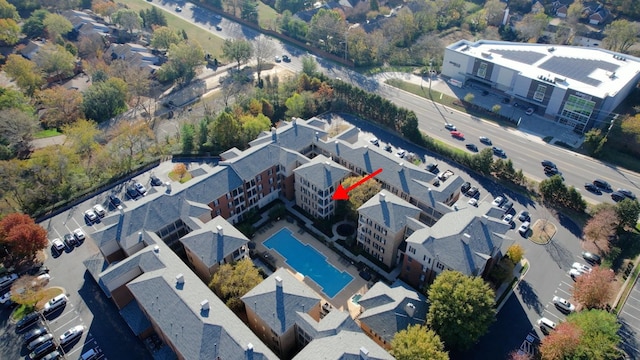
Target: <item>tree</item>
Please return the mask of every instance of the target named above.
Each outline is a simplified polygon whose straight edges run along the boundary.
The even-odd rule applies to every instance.
[[[63,46],[49,44],[40,48],[40,49],[34,57],[34,61],[43,72],[51,78],[60,80],[68,77],[72,75],[75,67],[75,56],[65,49]]]
[[[290,117],[303,117],[305,113],[306,104],[305,97],[298,93],[295,93],[284,102],[287,108],[286,115]]]
[[[622,18],[621,20],[616,20],[606,26],[604,31],[605,37],[603,41],[603,45],[610,50],[623,53],[627,53],[630,48],[634,45],[637,40],[638,33],[640,33],[640,28],[637,23],[631,22]]]
[[[125,8],[118,10],[111,15],[113,22],[126,30],[132,35],[134,30],[140,30],[142,27],[142,19],[138,13],[134,10]]]
[[[59,128],[66,124],[72,123],[84,117],[82,102],[82,95],[79,91],[72,89],[67,89],[60,86],[56,86],[40,92],[37,97],[40,105],[44,108],[44,112],[41,117],[41,121],[45,127],[52,128]]]
[[[253,49],[250,42],[246,40],[242,39],[225,39],[223,46],[223,57],[229,60],[235,61],[237,64],[237,69],[239,69],[241,64],[246,62],[252,57],[252,53]]]
[[[32,100],[24,96],[22,92],[8,88],[0,87],[0,110],[10,109],[14,109],[22,111],[30,114],[34,114],[34,110],[30,102]]]
[[[496,27],[501,25],[503,20],[505,9],[505,4],[500,2],[499,0],[490,0],[485,3],[484,9],[486,18],[488,24],[492,26],[496,26]]]
[[[313,44],[329,52],[335,53],[339,50],[345,49],[343,43],[347,40],[345,35],[347,30],[347,26],[345,21],[341,14],[337,11],[322,8],[312,17],[307,34],[307,40]]]
[[[157,49],[168,49],[172,44],[176,44],[180,43],[181,39],[177,32],[170,28],[165,26],[161,26],[154,30],[151,42],[151,46]]]
[[[230,308],[237,311],[242,309],[243,304],[240,298],[263,281],[258,270],[250,259],[243,259],[234,264],[224,264],[220,266],[210,281],[209,286],[227,305]]]
[[[549,18],[547,16],[544,12],[541,12],[536,14],[532,13],[529,13],[525,15],[518,28],[523,39],[528,40],[536,40],[542,35],[543,31],[549,22]]]
[[[59,14],[54,14],[50,13],[46,15],[43,21],[43,24],[47,33],[48,33],[51,40],[56,41],[59,36],[64,36],[68,34],[73,28],[73,26],[69,20],[63,16]]]
[[[311,77],[311,76],[315,76],[317,73],[317,63],[313,57],[311,56],[304,56],[302,59],[302,73],[303,73]]]
[[[611,285],[614,279],[614,272],[610,269],[599,267],[594,267],[591,272],[581,275],[577,277],[573,292],[573,297],[585,307],[589,309],[596,308],[603,308],[607,304],[611,297],[613,292]]]
[[[15,21],[19,21],[20,17],[17,10],[16,11],[16,7],[5,0],[0,0],[0,18],[5,19],[11,19]]]
[[[155,27],[167,27],[167,22],[166,17],[163,11],[154,6],[147,10],[140,10],[140,16],[142,19],[144,28],[151,30]]]
[[[105,46],[105,40],[102,35],[95,33],[90,33],[81,35],[78,40],[78,54],[80,58],[87,60],[91,60],[100,57]]]
[[[23,259],[32,257],[40,250],[44,249],[48,243],[46,230],[40,226],[36,224],[32,218],[25,214],[17,213],[6,215],[0,222],[0,243],[8,248],[10,255],[15,259]]]
[[[118,123],[117,127],[113,131],[114,138],[109,144],[109,150],[112,156],[121,160],[119,169],[122,174],[130,171],[135,163],[141,161],[150,145],[154,139],[154,133],[144,121],[133,122],[123,121]]]
[[[349,198],[347,202],[340,202],[340,204],[346,205],[349,217],[357,219],[357,209],[361,207],[366,202],[381,191],[381,184],[374,179],[373,179],[363,183],[363,184],[354,189],[349,192]],[[344,179],[341,185],[346,189],[364,178],[364,176],[352,176]]]
[[[615,234],[619,223],[619,219],[615,209],[611,206],[599,209],[587,222],[583,230],[585,240],[593,242],[599,250],[605,253],[609,252],[609,238]]]
[[[150,73],[141,70],[135,65],[120,59],[112,62],[109,68],[109,74],[113,77],[120,78],[126,83],[128,91],[128,96],[135,100],[133,106],[137,108],[140,104],[148,113],[152,113],[151,109],[145,107],[145,103],[142,101],[142,97],[149,95],[151,87]]]
[[[187,172],[187,168],[185,164],[183,163],[176,163],[173,168],[172,172],[180,178],[178,179],[182,179]]]
[[[619,220],[619,225],[620,229],[631,228],[631,229],[635,228],[637,223],[640,216],[640,205],[637,200],[628,199],[624,199],[616,204],[615,209],[617,216]]]
[[[447,270],[438,275],[428,291],[428,297],[431,304],[427,316],[428,325],[441,337],[448,349],[467,349],[476,342],[482,335],[486,333],[489,327],[495,320],[495,293],[481,277],[469,277],[459,272]]]
[[[40,89],[44,83],[42,73],[35,63],[17,54],[10,54],[7,59],[7,61],[3,69],[9,77],[13,79],[16,83],[27,95],[32,96],[36,90]]]
[[[272,40],[263,35],[261,35],[255,39],[252,43],[252,52],[256,61],[256,68],[258,79],[258,84],[261,84],[261,72],[265,64],[273,58],[276,52],[275,46]]]
[[[612,360],[620,358],[620,352],[617,348],[620,340],[618,333],[620,326],[615,315],[601,310],[589,310],[571,314],[567,317],[565,322],[559,324],[549,335],[542,339],[540,350],[543,359],[548,360],[581,359],[593,359]]]
[[[19,41],[19,37],[21,34],[21,29],[14,19],[6,19],[2,18],[0,21],[0,41],[6,45],[11,46],[15,45]]]
[[[182,84],[189,83],[197,74],[198,69],[205,64],[204,52],[202,48],[197,42],[191,41],[185,41],[178,44],[171,44],[168,53],[168,59],[167,63],[163,64],[158,71],[157,76],[161,81],[177,81]]]
[[[83,107],[85,118],[94,120],[100,123],[122,113],[126,110],[127,88],[126,84],[120,78],[111,78],[105,81],[95,82],[84,92]]]
[[[239,145],[241,137],[241,131],[242,125],[238,119],[237,119],[231,114],[227,112],[223,112],[212,122],[210,123],[208,128],[209,132],[209,138],[215,150],[219,151],[223,151],[232,147]]]
[[[469,102],[467,103],[472,103],[474,101],[475,97],[475,95],[474,94],[470,92],[464,96],[464,101]]]
[[[518,244],[512,244],[508,249],[506,255],[514,264],[516,264],[520,262],[524,256],[524,250],[522,246]]]
[[[241,5],[241,13],[240,17],[244,20],[258,25],[258,5],[257,1],[253,0],[242,0]]]
[[[44,9],[38,9],[33,12],[29,18],[25,20],[22,26],[22,31],[27,37],[31,38],[35,38],[44,36],[45,29],[44,20],[50,12]]]
[[[109,17],[118,9],[118,5],[114,2],[110,0],[93,0],[91,7],[92,11],[104,17]]]
[[[419,360],[423,359],[438,360],[449,360],[448,352],[444,351],[444,345],[437,334],[432,330],[420,325],[412,325],[407,328],[395,334],[391,343],[391,352],[394,357],[399,360]]]
[[[75,152],[75,153],[83,158],[87,159],[87,166],[91,165],[93,155],[98,151],[100,147],[96,140],[96,139],[101,133],[95,122],[80,117],[77,121],[63,126],[61,131],[66,135],[65,146],[70,146]]]
[[[0,145],[5,161],[8,157],[14,157],[25,158],[31,153],[31,141],[37,128],[37,123],[32,115],[16,109],[5,109],[0,111]]]

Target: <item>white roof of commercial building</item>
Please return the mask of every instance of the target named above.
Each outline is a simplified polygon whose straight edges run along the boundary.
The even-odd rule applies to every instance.
[[[627,84],[635,79],[640,71],[640,59],[631,56],[593,47],[572,46],[520,43],[482,40],[475,42],[463,40],[448,46],[449,49],[478,58],[483,58],[492,63],[519,71],[522,76],[538,79],[552,83],[561,88],[569,88],[601,98],[609,96],[614,96]]]

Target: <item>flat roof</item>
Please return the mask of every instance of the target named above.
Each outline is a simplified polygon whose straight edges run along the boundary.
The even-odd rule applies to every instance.
[[[544,81],[561,88],[570,88],[600,98],[613,97],[630,82],[634,80],[640,72],[640,59],[632,56],[594,47],[573,46],[523,43],[482,40],[475,42],[462,40],[453,44],[449,45],[448,49],[481,59],[485,59],[497,65],[518,71],[521,76]]]

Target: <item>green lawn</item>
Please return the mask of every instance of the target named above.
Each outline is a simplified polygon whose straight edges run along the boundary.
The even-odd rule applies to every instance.
[[[48,129],[46,130],[42,130],[34,134],[34,138],[37,139],[46,138],[55,136],[62,135],[57,129]]]
[[[272,8],[260,1],[258,1],[258,16],[260,27],[271,30],[277,30],[276,22],[278,15],[276,11]]]
[[[165,14],[169,27],[178,31],[185,30],[189,39],[197,41],[203,48],[205,52],[210,54],[216,58],[220,58],[222,55],[222,46],[224,41],[213,33],[205,30],[196,25],[186,21],[179,17],[166,11]],[[123,0],[119,2],[126,4],[130,8],[136,11],[140,11],[142,9],[148,9],[154,6],[143,0]]]

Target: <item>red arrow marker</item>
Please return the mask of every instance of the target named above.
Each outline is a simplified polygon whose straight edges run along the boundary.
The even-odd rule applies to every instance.
[[[365,182],[371,179],[377,175],[382,172],[383,168],[380,168],[346,189],[343,188],[341,184],[337,188],[332,196],[332,200],[349,200],[348,192],[363,184]]]

